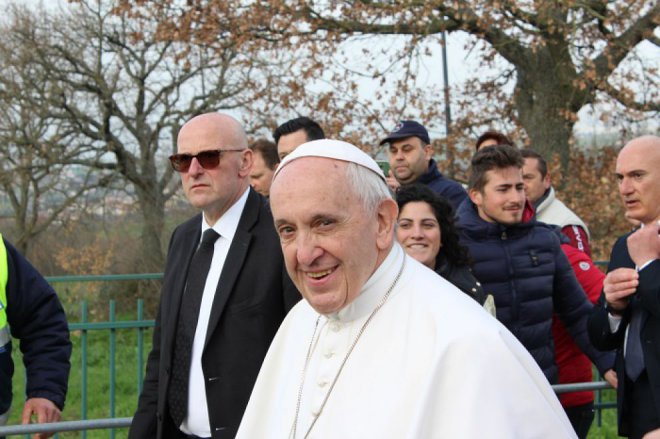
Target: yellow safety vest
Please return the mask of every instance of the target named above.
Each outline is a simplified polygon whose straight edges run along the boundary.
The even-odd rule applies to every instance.
[[[6,248],[1,233],[0,236],[0,347],[5,345],[10,341],[9,336],[9,332],[7,324],[7,319],[6,308],[7,310],[6,288],[8,280],[8,264]]]

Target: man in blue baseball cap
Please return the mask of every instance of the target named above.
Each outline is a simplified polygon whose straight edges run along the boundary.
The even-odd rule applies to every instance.
[[[443,176],[439,171],[436,162],[432,157],[433,151],[428,132],[425,127],[416,121],[405,120],[399,122],[385,139],[381,141],[379,145],[388,144],[388,154],[390,165],[390,172],[387,178],[388,185],[394,192],[402,185],[417,183],[425,184],[435,192],[441,194],[449,200],[455,209],[468,197],[464,188],[458,183]]]

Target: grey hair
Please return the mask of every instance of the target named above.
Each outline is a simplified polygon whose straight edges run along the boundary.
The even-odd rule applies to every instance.
[[[391,194],[386,184],[381,177],[369,169],[355,163],[349,162],[346,168],[346,174],[347,182],[362,204],[368,215],[373,215],[376,211],[382,201],[388,199],[392,199]]]

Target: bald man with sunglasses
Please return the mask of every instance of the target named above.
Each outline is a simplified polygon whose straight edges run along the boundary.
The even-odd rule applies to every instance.
[[[177,138],[178,152],[170,157],[170,164],[180,175],[186,198],[202,212],[176,228],[170,242],[152,348],[148,361],[145,382],[129,434],[130,439],[155,438],[231,438],[235,435],[263,359],[271,341],[286,313],[301,298],[287,274],[269,207],[264,197],[250,188],[249,179],[252,157],[243,127],[229,115],[210,113],[195,117],[182,127]]]

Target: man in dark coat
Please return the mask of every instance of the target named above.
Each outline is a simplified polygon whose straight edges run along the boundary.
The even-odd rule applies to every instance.
[[[31,264],[8,242],[0,234],[0,425],[4,425],[7,420],[12,399],[12,378],[14,367],[11,356],[12,346],[10,334],[20,341],[20,347],[26,371],[26,399],[22,414],[22,424],[28,424],[34,416],[37,423],[56,422],[60,420],[67,391],[70,367],[71,345],[66,317],[61,304],[54,290]],[[53,435],[43,433],[34,436],[38,439],[42,439]]]
[[[132,439],[156,438],[161,439],[193,437],[220,439],[234,438],[262,362],[271,341],[286,313],[301,298],[285,271],[279,242],[266,200],[248,186],[252,157],[243,128],[235,119],[217,112],[196,116],[183,126],[177,138],[178,152],[169,158],[173,168],[180,173],[184,190],[191,204],[203,212],[176,228],[170,242],[152,348],[148,361],[144,386],[129,434]]]
[[[642,225],[635,231],[618,239],[613,247],[601,297],[589,321],[589,334],[594,345],[602,349],[617,349],[616,371],[618,376],[617,401],[619,428],[619,435],[640,438],[653,431],[660,436],[660,238],[659,233],[660,209],[660,136],[643,136],[631,141],[620,151],[616,165],[616,177],[619,183],[619,191],[625,206],[627,218],[637,221]]]

